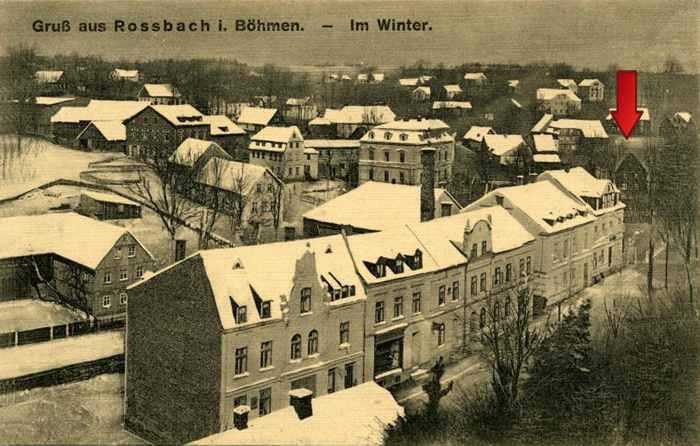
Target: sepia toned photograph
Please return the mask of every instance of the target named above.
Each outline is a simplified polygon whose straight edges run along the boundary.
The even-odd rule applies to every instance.
[[[700,127],[700,3],[696,0],[93,0],[0,0],[0,445],[122,445],[573,446],[700,445]]]

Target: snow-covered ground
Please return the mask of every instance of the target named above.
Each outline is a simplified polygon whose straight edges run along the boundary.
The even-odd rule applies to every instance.
[[[0,333],[9,333],[67,324],[78,321],[85,320],[85,315],[65,307],[56,303],[32,299],[19,300],[4,302],[0,303]]]
[[[0,200],[16,196],[50,182],[59,179],[67,179],[78,180],[81,172],[89,169],[89,163],[116,157],[121,155],[115,153],[93,152],[85,152],[62,147],[42,139],[30,138],[24,141],[21,158],[12,161],[12,166],[6,178],[0,177]],[[4,145],[13,143],[13,137],[4,134],[0,139],[0,144]],[[1,150],[0,157],[6,158],[6,150]]]
[[[93,361],[118,355],[124,353],[124,332],[105,332],[80,336],[40,343],[8,348],[0,349],[0,380],[14,378],[76,364]]]

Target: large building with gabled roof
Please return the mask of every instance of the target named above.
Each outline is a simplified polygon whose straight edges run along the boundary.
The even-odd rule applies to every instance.
[[[248,147],[249,163],[269,168],[280,178],[284,180],[310,180],[318,178],[318,151],[305,146],[304,139],[298,127],[293,126],[289,127],[265,127],[253,136]]]

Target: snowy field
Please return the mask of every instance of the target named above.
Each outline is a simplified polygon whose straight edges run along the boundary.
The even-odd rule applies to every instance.
[[[24,299],[22,300],[10,301],[0,303],[0,333],[8,333],[29,330],[57,325],[65,325],[74,322],[85,320],[85,315],[55,303],[31,299]],[[0,358],[2,354],[0,351]]]
[[[0,396],[0,444],[126,444],[135,445],[147,443],[125,431],[123,425],[123,374],[104,374],[88,380],[46,388],[39,388]]]
[[[89,163],[116,157],[121,155],[114,153],[108,153],[86,152],[64,148],[42,139],[33,138],[24,140],[20,157],[8,157],[8,151],[7,147],[15,142],[15,138],[8,135],[0,135],[0,145],[3,149],[0,153],[0,162],[9,164],[7,168],[3,167],[3,171],[0,175],[0,200],[16,196],[50,182],[59,179],[67,179],[78,180],[80,173],[88,169]]]

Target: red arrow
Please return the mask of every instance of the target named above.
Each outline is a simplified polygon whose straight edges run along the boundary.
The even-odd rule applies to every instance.
[[[637,97],[636,93],[637,85],[637,70],[619,70],[617,73],[617,109],[610,112],[617,123],[626,139],[628,139],[631,132],[637,124],[643,113],[637,110]]]

